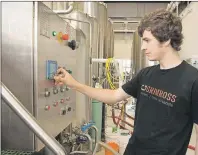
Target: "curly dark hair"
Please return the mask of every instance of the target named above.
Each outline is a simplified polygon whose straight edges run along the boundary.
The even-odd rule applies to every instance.
[[[138,27],[138,33],[140,37],[142,37],[145,30],[147,30],[151,31],[152,35],[161,43],[169,40],[170,39],[171,46],[177,51],[181,50],[181,45],[183,40],[182,27],[181,19],[170,12],[163,9],[159,9],[145,16],[141,21],[139,26]]]

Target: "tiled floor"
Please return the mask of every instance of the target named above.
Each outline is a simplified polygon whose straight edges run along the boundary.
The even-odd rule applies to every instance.
[[[191,135],[190,145],[195,146],[196,142],[196,132],[194,128],[193,127],[192,137]],[[111,118],[108,118],[107,121],[108,126],[113,126],[113,123]],[[194,151],[189,149],[188,150],[186,155],[195,155]],[[97,155],[105,155],[105,151],[103,150],[99,152],[98,151]],[[111,115],[111,112],[107,110],[108,112],[107,111],[108,115]],[[118,137],[118,139],[121,139],[121,137]]]

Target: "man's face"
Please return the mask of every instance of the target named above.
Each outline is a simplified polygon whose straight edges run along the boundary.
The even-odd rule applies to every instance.
[[[164,54],[163,45],[152,35],[151,31],[149,31],[145,30],[143,34],[142,40],[142,44],[141,49],[148,58],[148,60],[153,61],[158,61],[162,59],[160,58],[162,58]]]

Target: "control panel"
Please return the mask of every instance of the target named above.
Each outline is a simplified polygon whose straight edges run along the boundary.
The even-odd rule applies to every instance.
[[[38,24],[38,36],[37,67],[37,95],[38,97],[35,103],[36,111],[35,109],[37,119],[44,129],[53,136],[57,136],[64,129],[75,119],[76,99],[76,92],[65,85],[55,85],[54,76],[56,73],[58,68],[61,67],[68,71],[76,79],[77,61],[77,53],[75,49],[77,48],[76,37],[76,30],[68,23],[62,19],[56,14],[51,10],[41,3],[39,3]]]

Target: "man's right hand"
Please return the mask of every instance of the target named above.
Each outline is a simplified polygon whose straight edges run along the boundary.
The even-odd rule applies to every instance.
[[[64,69],[63,68],[59,68],[57,71],[57,73],[54,77],[55,83],[55,85],[62,85],[64,84],[71,88],[75,87],[75,84],[76,86],[78,82]]]

